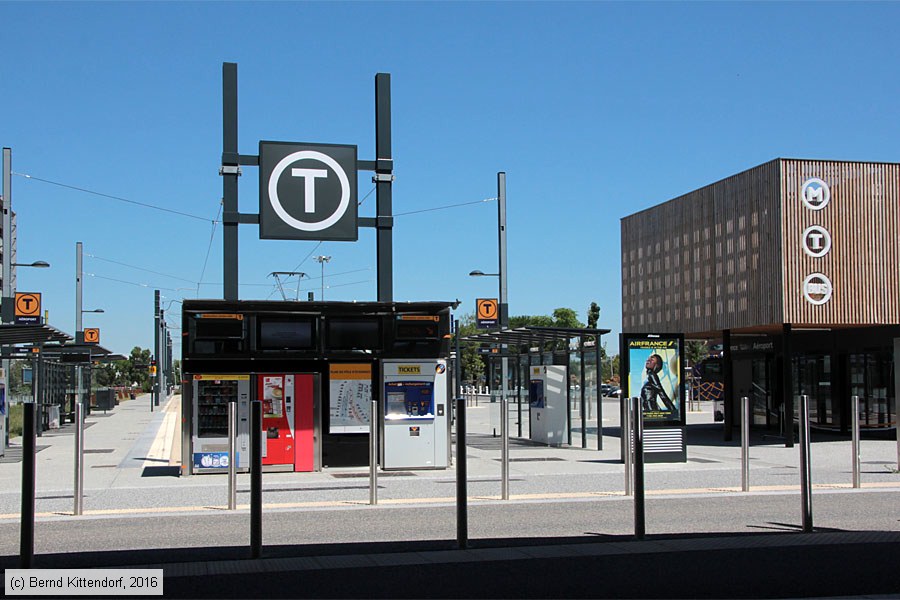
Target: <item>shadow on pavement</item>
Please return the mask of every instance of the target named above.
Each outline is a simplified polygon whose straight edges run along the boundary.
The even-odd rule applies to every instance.
[[[850,595],[893,594],[900,589],[894,574],[900,541],[872,542],[861,539],[878,532],[847,532],[858,537],[835,544],[833,536],[817,544],[814,533],[799,544],[769,545],[773,533],[746,534],[732,548],[726,543],[734,534],[649,536],[641,543],[631,537],[597,533],[592,538],[490,539],[471,541],[470,551],[459,553],[453,540],[375,543],[266,546],[260,560],[250,560],[248,547],[184,548],[46,555],[35,556],[35,568],[86,568],[170,564],[174,569],[164,577],[165,597],[178,598],[615,598],[793,598]],[[17,556],[0,557],[3,568],[17,568]],[[694,540],[693,550],[678,550],[679,542]],[[176,563],[192,563],[196,568],[174,570]]]

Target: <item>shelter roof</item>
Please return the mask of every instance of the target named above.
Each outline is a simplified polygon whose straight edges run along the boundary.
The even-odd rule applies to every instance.
[[[50,342],[63,343],[73,340],[71,336],[49,325],[43,324],[26,325],[20,324],[4,323],[0,325],[0,345],[9,345],[29,344],[38,345]]]
[[[516,345],[528,345],[551,341],[568,341],[573,338],[579,337],[583,343],[586,337],[598,339],[602,335],[609,334],[612,330],[606,329],[549,327],[535,326],[525,326],[517,328],[481,333],[461,338],[461,341],[470,342],[493,343]]]

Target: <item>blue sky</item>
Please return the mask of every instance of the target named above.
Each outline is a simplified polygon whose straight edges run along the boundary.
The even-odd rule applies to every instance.
[[[573,307],[584,321],[591,300],[602,306],[600,326],[620,331],[619,219],[776,157],[896,162],[900,123],[897,118],[900,3],[486,3],[0,2],[3,42],[0,70],[0,145],[13,149],[13,172],[204,217],[194,220],[14,175],[13,208],[18,214],[18,261],[47,260],[52,269],[18,269],[19,291],[41,291],[51,324],[71,334],[75,326],[75,243],[84,243],[84,309],[104,308],[104,315],[85,314],[85,326],[100,326],[103,345],[119,352],[152,345],[153,289],[161,289],[174,327],[182,297],[222,296],[222,227],[212,227],[221,196],[221,65],[238,62],[240,153],[257,154],[259,139],[359,145],[359,159],[374,159],[374,75],[392,73],[395,214],[496,197],[496,173],[507,172],[510,314],[549,314],[557,307]],[[473,312],[475,298],[496,296],[496,279],[467,277],[472,269],[497,270],[496,203],[487,203],[396,217],[394,282],[395,300],[462,300],[460,313]],[[374,230],[362,228],[358,243],[262,241],[251,224],[240,228],[241,298],[277,298],[269,272],[300,270],[313,276],[300,291],[320,289],[320,266],[308,254],[332,255],[325,270],[328,300],[373,300],[377,296]],[[258,212],[257,169],[245,166],[240,182],[240,211]],[[359,175],[360,199],[372,190],[371,173]],[[374,193],[360,207],[360,216],[374,216]]]

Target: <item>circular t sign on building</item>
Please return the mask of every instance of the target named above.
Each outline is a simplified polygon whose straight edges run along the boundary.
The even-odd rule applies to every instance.
[[[357,172],[357,147],[344,145],[269,142],[261,141],[259,147],[260,175],[260,239],[354,241],[358,240]]]

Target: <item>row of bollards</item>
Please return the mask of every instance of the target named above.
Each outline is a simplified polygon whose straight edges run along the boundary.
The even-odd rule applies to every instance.
[[[625,465],[625,496],[634,496],[634,510],[635,536],[639,539],[643,539],[645,535],[644,469],[643,454],[643,417],[639,397],[622,398],[623,435],[627,441],[623,451],[623,461]],[[812,493],[810,447],[809,397],[801,394],[799,408],[799,422],[801,518],[803,532],[813,532]],[[741,490],[747,493],[750,489],[749,449],[750,409],[749,397],[741,397]],[[852,442],[853,462],[853,488],[860,488],[860,445],[859,396],[853,396]]]
[[[633,496],[635,537],[642,540],[646,534],[645,505],[643,418],[640,398],[622,397],[623,460],[625,468],[625,496]],[[22,568],[31,568],[34,555],[35,495],[36,403],[24,403],[21,513],[20,564]],[[259,400],[251,402],[250,453],[250,532],[251,558],[259,558],[262,553],[262,404]],[[468,547],[466,440],[466,398],[456,397],[457,473],[457,542],[460,549]],[[811,486],[809,397],[801,394],[799,404],[802,525],[804,533],[813,529]],[[83,407],[79,402],[76,406],[74,515],[82,515],[84,435]],[[747,396],[741,398],[741,488],[744,493],[750,491],[750,402]],[[236,510],[236,476],[237,464],[235,443],[237,427],[236,402],[229,404],[228,418],[229,435],[228,510]],[[860,435],[859,396],[852,396],[852,486],[860,488]],[[370,505],[377,505],[379,441],[376,421],[373,417],[370,429]],[[508,449],[504,435],[503,461],[504,465],[502,499],[508,500]],[[377,415],[377,401],[372,401],[372,415]],[[505,399],[500,409],[507,409]]]

